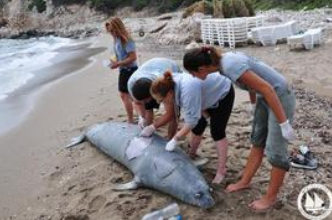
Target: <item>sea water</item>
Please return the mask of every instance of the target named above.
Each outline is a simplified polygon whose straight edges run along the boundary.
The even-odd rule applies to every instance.
[[[33,78],[37,76],[38,70],[50,66],[51,64],[50,60],[57,55],[57,49],[61,47],[73,44],[73,40],[65,38],[53,37],[48,37],[34,38],[21,40],[7,39],[0,39],[0,101],[5,99],[13,92],[26,84]],[[38,74],[47,74],[44,72]]]

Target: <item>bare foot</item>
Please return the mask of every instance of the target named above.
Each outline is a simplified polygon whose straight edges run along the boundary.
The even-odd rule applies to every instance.
[[[216,184],[220,184],[225,178],[225,174],[223,174],[217,173],[215,177],[212,182],[212,183]]]
[[[127,123],[130,124],[137,124],[133,121],[135,120],[129,120],[128,118]]]
[[[254,211],[259,211],[257,212],[263,211],[267,211],[273,208],[276,203],[276,198],[268,198],[262,197],[261,199],[253,201],[252,203],[248,205],[250,209],[252,209]]]
[[[230,193],[233,192],[245,189],[250,188],[250,184],[249,183],[245,183],[241,182],[241,180],[237,182],[238,183],[228,185],[226,189],[226,192]]]

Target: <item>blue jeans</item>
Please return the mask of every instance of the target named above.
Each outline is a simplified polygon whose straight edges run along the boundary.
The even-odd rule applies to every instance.
[[[282,135],[280,126],[273,112],[268,105],[262,96],[257,96],[256,105],[256,109],[254,114],[254,118],[252,127],[251,142],[253,146],[258,147],[265,148],[265,152],[268,160],[271,165],[288,171],[290,166],[288,158],[289,158],[288,152],[287,150],[288,142]],[[279,95],[279,99],[282,105],[286,115],[286,116],[291,124],[294,115],[295,107],[295,97],[294,93],[290,88],[281,95]]]

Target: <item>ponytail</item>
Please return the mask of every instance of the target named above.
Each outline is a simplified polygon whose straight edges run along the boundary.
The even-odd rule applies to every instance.
[[[159,102],[160,102],[165,98],[169,91],[174,91],[175,85],[172,74],[170,71],[166,71],[163,75],[164,76],[159,77],[154,81],[153,82],[150,89],[150,93],[153,97],[155,99]]]
[[[185,53],[183,60],[183,65],[186,70],[190,72],[193,71],[197,71],[199,67],[207,65],[220,66],[221,52],[216,49],[215,47],[211,46],[203,46],[201,47],[192,49]]]

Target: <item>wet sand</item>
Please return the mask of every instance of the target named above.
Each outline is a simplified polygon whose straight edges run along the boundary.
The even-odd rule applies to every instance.
[[[106,69],[101,65],[101,60],[110,56],[107,50],[93,57],[96,61],[82,69],[56,82],[39,92],[34,109],[20,126],[1,137],[0,158],[1,163],[0,174],[0,219],[50,219],[54,220],[67,219],[138,219],[151,210],[161,208],[175,200],[170,197],[150,189],[142,189],[131,191],[115,192],[111,189],[116,183],[130,181],[132,177],[127,169],[98,151],[87,142],[72,150],[66,150],[62,148],[72,137],[80,133],[85,127],[107,120],[125,121],[126,117],[117,90],[117,72]],[[268,183],[270,165],[265,161],[254,180],[251,189],[227,195],[224,191],[226,185],[235,181],[239,178],[250,149],[249,138],[251,128],[250,121],[248,95],[244,92],[236,90],[236,102],[227,131],[230,145],[228,161],[228,174],[225,182],[220,185],[213,185],[214,191],[213,195],[217,203],[215,207],[209,210],[204,210],[178,202],[184,219],[303,219],[296,208],[296,199],[300,190],[309,183],[321,183],[331,188],[332,172],[331,168],[332,144],[332,106],[331,98],[332,90],[327,82],[331,82],[332,75],[330,75],[332,42],[327,40],[325,44],[311,51],[292,52],[288,50],[287,45],[278,45],[271,47],[250,46],[237,49],[258,57],[280,70],[296,88],[297,100],[296,120],[294,126],[300,139],[291,144],[290,149],[305,143],[314,133],[314,141],[310,148],[319,159],[320,166],[317,171],[291,170],[286,180],[276,209],[264,214],[252,213],[246,205],[264,192]],[[216,169],[217,155],[207,128],[204,140],[197,154],[209,158],[210,163],[204,166],[202,171],[208,182],[211,182]],[[178,51],[155,47],[147,47],[148,42],[138,39],[137,43],[140,63],[150,58],[158,56],[175,58],[181,64],[181,55]],[[110,42],[109,36],[100,36],[98,46],[108,46]],[[165,129],[160,129],[161,134],[165,134]],[[330,39],[332,35],[328,33],[326,37]]]

